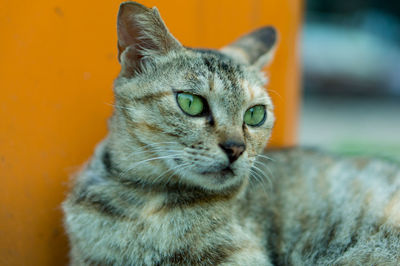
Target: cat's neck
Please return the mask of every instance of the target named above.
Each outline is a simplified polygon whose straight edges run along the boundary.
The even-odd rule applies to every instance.
[[[171,177],[168,182],[159,181],[157,182],[149,182],[134,172],[128,173],[122,170],[113,162],[113,158],[111,153],[107,146],[107,139],[100,144],[96,150],[95,163],[94,171],[98,171],[100,168],[101,174],[105,179],[117,184],[133,194],[139,195],[143,199],[147,197],[149,201],[153,198],[161,199],[159,208],[181,208],[189,206],[202,206],[233,202],[240,198],[248,184],[248,178],[243,178],[241,182],[236,183],[231,186],[219,191],[212,191],[196,186],[185,184],[179,182],[179,177]]]
[[[233,202],[239,198],[247,185],[247,179],[244,179],[244,181],[222,191],[211,191],[200,188],[199,187],[189,186],[177,183],[145,183],[142,181],[135,180],[135,176],[130,179],[119,179],[118,181],[136,193],[139,193],[143,195],[159,196],[163,197],[163,208],[179,208],[198,205],[198,206],[218,204],[221,203]]]

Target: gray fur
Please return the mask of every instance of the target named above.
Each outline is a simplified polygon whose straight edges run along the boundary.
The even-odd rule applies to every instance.
[[[312,151],[297,149],[261,154],[274,122],[272,103],[264,87],[267,80],[258,70],[271,56],[276,38],[270,29],[253,32],[220,51],[191,49],[181,46],[166,28],[157,11],[132,2],[121,4],[118,25],[121,73],[115,82],[115,109],[109,123],[109,134],[98,146],[92,158],[76,178],[72,189],[63,205],[66,229],[71,243],[71,265],[333,265],[378,264],[395,265],[400,262],[399,226],[400,222],[400,173],[397,166],[375,160],[347,159],[336,158]],[[207,101],[209,112],[205,116],[191,117],[182,112],[175,99],[178,92],[186,92],[199,95]],[[267,108],[267,121],[259,127],[247,126],[243,121],[243,115],[248,108],[261,104]],[[245,151],[231,163],[220,145],[233,140],[245,144]],[[266,172],[271,179],[271,185],[262,183]],[[237,57],[238,46],[245,57]],[[258,48],[252,51],[250,43],[256,43]]]

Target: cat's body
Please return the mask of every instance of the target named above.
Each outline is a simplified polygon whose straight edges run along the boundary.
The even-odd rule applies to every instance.
[[[268,193],[269,201],[264,207],[271,211],[269,242],[270,249],[275,253],[275,262],[280,265],[399,265],[400,261],[400,168],[394,164],[375,159],[359,158],[342,158],[307,149],[294,149],[281,152],[272,152],[268,154],[273,161],[267,162],[272,178],[272,192]]]
[[[400,264],[400,171],[396,166],[377,161],[347,160],[334,158],[311,151],[296,149],[269,153],[269,161],[261,153],[270,134],[274,120],[271,101],[263,87],[266,80],[258,70],[270,60],[277,34],[271,27],[262,28],[226,47],[221,52],[183,48],[169,32],[155,9],[148,9],[136,3],[126,3],[121,6],[118,20],[119,54],[122,70],[115,84],[116,106],[109,125],[110,133],[97,148],[93,157],[77,178],[73,188],[63,206],[66,215],[65,222],[71,245],[72,265],[263,265],[358,264]],[[271,184],[264,184],[260,177],[265,172],[271,179]]]
[[[156,192],[135,183],[122,184],[109,177],[104,161],[104,146],[100,145],[93,159],[87,167],[84,177],[80,179],[65,206],[68,216],[70,235],[73,242],[72,257],[76,265],[86,264],[135,265],[167,265],[171,264],[204,265],[213,265],[220,263],[235,265],[311,265],[315,264],[324,265],[397,265],[400,261],[400,170],[397,166],[377,160],[336,158],[310,150],[295,149],[269,152],[271,160],[264,162],[272,184],[263,184],[252,178],[249,185],[233,197],[204,194],[200,191],[177,191],[177,188],[165,187]],[[84,239],[79,240],[74,238],[75,233]]]

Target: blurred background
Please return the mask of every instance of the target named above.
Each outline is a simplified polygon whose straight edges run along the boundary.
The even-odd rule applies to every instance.
[[[343,154],[372,155],[400,161],[400,1],[363,0],[329,1],[307,0],[302,40],[303,76],[303,98],[300,122],[299,142],[303,145],[319,147]]]

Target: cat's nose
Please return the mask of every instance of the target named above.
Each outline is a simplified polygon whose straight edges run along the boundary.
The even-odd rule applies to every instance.
[[[244,143],[240,142],[231,141],[227,141],[218,145],[221,147],[221,148],[227,155],[230,163],[232,163],[238,159],[244,151],[246,147]]]

